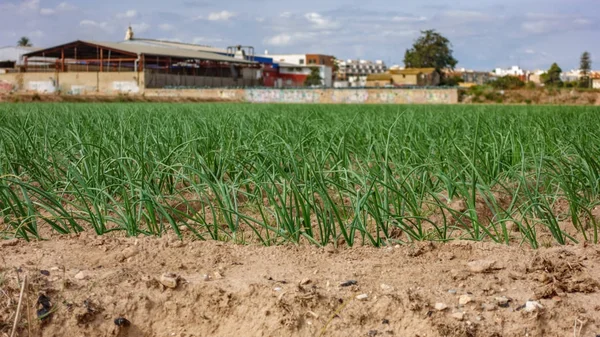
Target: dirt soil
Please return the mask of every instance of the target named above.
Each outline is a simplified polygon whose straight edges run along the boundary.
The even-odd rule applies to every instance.
[[[390,336],[424,337],[445,336],[595,336],[600,333],[600,246],[577,246],[546,248],[537,251],[485,243],[458,242],[446,244],[425,244],[377,249],[366,247],[339,250],[332,246],[325,248],[302,246],[259,247],[196,241],[179,241],[174,238],[107,238],[84,234],[41,242],[0,241],[0,336],[9,336],[17,309],[20,288],[17,280],[29,279],[18,331],[19,336]],[[36,316],[37,309],[45,319],[41,322]],[[162,276],[174,273],[174,278]]]

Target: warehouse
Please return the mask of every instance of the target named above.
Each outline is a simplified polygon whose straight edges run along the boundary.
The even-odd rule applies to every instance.
[[[138,77],[138,86],[143,84],[145,88],[192,87],[252,86],[257,84],[258,63],[248,60],[205,51],[131,43],[112,43],[79,40],[61,45],[39,50],[25,54],[23,60],[24,72],[83,73],[95,72],[100,73],[134,73],[144,75]],[[43,65],[38,62],[34,65],[29,64],[28,60],[34,57],[50,60]],[[139,81],[143,77],[144,83]]]

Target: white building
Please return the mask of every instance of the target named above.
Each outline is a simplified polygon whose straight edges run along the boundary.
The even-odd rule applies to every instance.
[[[384,62],[380,60],[373,61],[357,59],[359,60],[350,60],[338,62],[338,69],[337,76],[338,80],[347,81],[350,87],[362,87],[366,86],[367,76],[371,74],[385,73],[388,69]]]
[[[278,63],[282,63],[298,65],[306,65],[307,63],[306,58],[306,54],[269,54],[267,51],[264,56],[267,57],[272,58],[274,62]]]
[[[13,46],[6,47],[0,47],[0,62],[15,62],[16,66],[24,65],[23,55],[35,51],[40,50],[40,48],[29,47]]]
[[[494,74],[497,76],[501,77],[506,76],[521,76],[526,75],[526,71],[525,71],[518,66],[513,66],[507,69],[497,68],[494,70]]]

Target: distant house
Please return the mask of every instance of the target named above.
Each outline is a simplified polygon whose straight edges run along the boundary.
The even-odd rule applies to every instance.
[[[465,71],[460,74],[460,77],[463,81],[463,86],[483,85],[490,81],[493,77],[490,72],[472,71]]]
[[[399,86],[434,86],[439,85],[440,81],[440,76],[438,72],[433,68],[408,68],[404,69],[392,70],[389,72],[392,76],[394,85]]]
[[[600,89],[600,78],[596,78],[592,79],[592,88],[595,89]]]
[[[377,74],[371,74],[367,76],[366,82],[366,86],[369,87],[387,87],[392,86],[394,85],[393,76],[392,74],[388,73],[381,73]]]

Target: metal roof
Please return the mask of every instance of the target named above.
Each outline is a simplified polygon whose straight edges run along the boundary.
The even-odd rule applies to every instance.
[[[221,62],[244,64],[254,64],[255,62],[239,59],[214,53],[176,48],[171,48],[159,47],[142,44],[130,44],[122,43],[102,42],[87,40],[78,40],[72,42],[29,53],[25,56],[40,55],[47,51],[55,50],[63,46],[72,45],[79,43],[88,45],[94,47],[99,47],[134,55],[156,56],[171,57],[185,59],[197,59]]]
[[[193,44],[181,42],[172,41],[164,40],[160,40],[140,38],[133,38],[133,39],[120,42],[118,44],[138,44],[151,45],[159,47],[168,48],[174,48],[207,52],[223,54],[227,54],[227,50],[220,48],[204,45]]]

